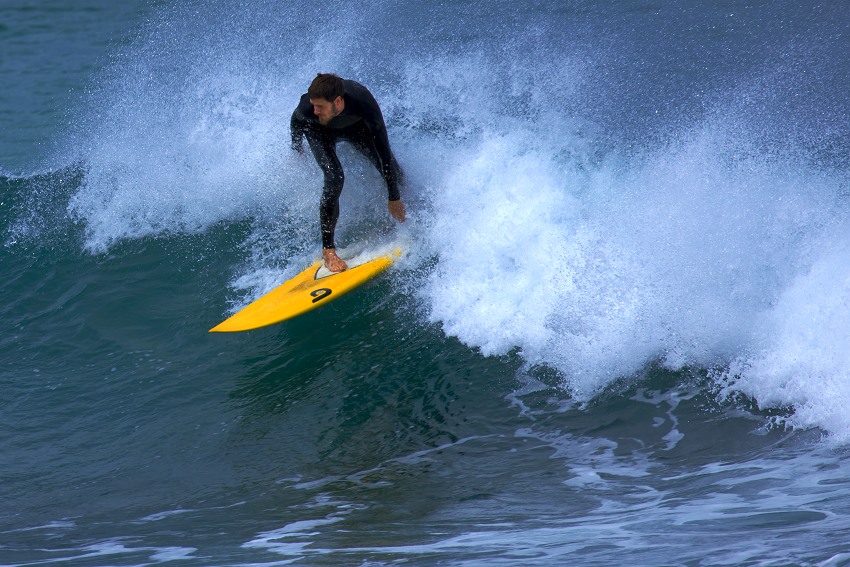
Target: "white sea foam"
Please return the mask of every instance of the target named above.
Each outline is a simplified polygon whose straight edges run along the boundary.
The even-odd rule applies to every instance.
[[[842,243],[847,241],[846,205],[840,196],[841,180],[791,157],[780,160],[730,152],[722,132],[706,129],[693,132],[628,164],[606,164],[585,178],[560,171],[552,154],[539,155],[519,133],[481,141],[450,165],[443,194],[434,199],[436,213],[427,235],[442,258],[422,296],[431,304],[431,316],[450,334],[488,354],[502,354],[517,346],[529,363],[544,363],[562,371],[570,387],[582,399],[593,395],[614,378],[639,371],[648,361],[657,360],[675,369],[686,365],[725,369],[732,359],[741,377],[735,386],[766,406],[794,404],[796,425],[820,426],[844,439],[850,434],[850,425],[840,410],[850,393],[850,360],[846,355],[850,323],[845,312],[848,301],[848,254]]]
[[[850,403],[850,351],[847,347],[850,343],[850,258],[846,243],[850,233],[846,229],[833,234],[835,245],[819,250],[811,269],[799,274],[789,286],[784,289],[773,306],[759,317],[758,333],[760,344],[752,353],[737,357],[727,370],[719,373],[721,379],[727,381],[726,393],[740,391],[753,397],[764,406],[791,406],[794,413],[784,421],[789,425],[806,427],[821,427],[832,434],[832,442],[850,443],[850,421],[846,409]]]
[[[816,167],[795,151],[765,152],[729,124],[734,116],[713,116],[700,126],[679,132],[662,145],[623,159],[604,161],[592,171],[579,167],[581,153],[566,151],[589,141],[572,138],[568,130],[549,128],[545,122],[532,120],[498,132],[485,122],[462,125],[473,134],[445,162],[430,201],[434,214],[422,236],[441,258],[420,298],[429,305],[431,318],[448,333],[488,355],[504,354],[517,347],[530,364],[546,364],[562,372],[570,389],[584,400],[618,377],[632,375],[653,360],[671,367],[733,368],[739,379],[732,385],[764,406],[794,405],[793,425],[823,427],[838,440],[850,437],[850,425],[840,410],[850,394],[850,360],[845,354],[850,332],[846,248],[848,229],[844,177]]]
[[[215,14],[181,13],[178,6],[175,14],[165,11],[136,45],[103,74],[86,110],[81,111],[64,159],[82,162],[86,170],[84,185],[69,203],[69,213],[84,222],[87,234],[86,247],[101,252],[121,240],[168,233],[199,232],[218,222],[250,218],[295,218],[314,208],[316,177],[313,165],[290,154],[288,124],[294,103],[304,90],[305,70],[259,59],[258,46],[248,47],[245,41],[229,43],[229,34],[237,33],[236,18],[262,17],[248,10],[227,23],[214,20]],[[297,59],[303,52],[295,47],[288,56]],[[316,64],[321,58],[311,57],[304,63]],[[251,36],[258,43],[264,39]]]
[[[171,94],[162,96],[125,93],[109,111],[103,129],[93,140],[85,161],[87,171],[84,185],[71,201],[69,207],[72,213],[86,222],[89,249],[100,251],[123,238],[135,238],[169,232],[200,231],[216,222],[291,210],[297,215],[310,196],[301,190],[306,169],[292,159],[284,159],[281,149],[289,146],[281,117],[288,114],[279,106],[283,102],[271,96],[273,85],[258,85],[256,79],[238,74],[219,77],[216,85],[209,83],[174,100]],[[135,86],[143,92],[146,84]]]

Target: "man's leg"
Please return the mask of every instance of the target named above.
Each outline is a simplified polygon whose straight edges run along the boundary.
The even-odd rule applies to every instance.
[[[344,184],[344,172],[337,156],[335,146],[337,141],[332,137],[322,132],[308,131],[306,137],[312,152],[324,175],[323,193],[320,202],[319,212],[322,241],[323,258],[328,269],[335,272],[345,270],[348,266],[336,255],[335,246],[335,229],[339,215],[339,200]]]
[[[335,248],[334,236],[335,228],[339,215],[339,200],[344,184],[344,172],[336,153],[335,140],[328,136],[318,132],[308,132],[306,137],[312,152],[324,175],[323,191],[320,203],[320,219],[323,248]]]

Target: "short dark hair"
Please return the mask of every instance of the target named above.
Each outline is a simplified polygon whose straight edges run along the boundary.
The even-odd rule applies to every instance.
[[[308,95],[310,99],[323,99],[332,102],[338,97],[343,96],[344,90],[342,79],[338,75],[327,73],[319,73],[312,82],[308,90]]]

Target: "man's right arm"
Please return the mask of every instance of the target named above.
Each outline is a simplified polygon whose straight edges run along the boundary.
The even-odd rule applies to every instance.
[[[290,124],[291,136],[291,146],[292,150],[299,153],[303,152],[302,142],[304,134],[304,122],[299,118],[297,108],[291,118]]]
[[[302,142],[308,123],[303,107],[304,105],[306,95],[304,95],[292,115],[290,123],[291,137],[291,146],[293,150],[299,153],[303,152]],[[309,105],[309,99],[306,100],[307,104]]]

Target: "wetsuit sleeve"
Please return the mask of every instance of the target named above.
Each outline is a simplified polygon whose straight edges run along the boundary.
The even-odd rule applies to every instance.
[[[382,162],[382,174],[386,182],[388,190],[388,200],[393,201],[400,200],[400,195],[394,162],[394,157],[390,148],[386,129],[382,117],[379,126],[374,129],[375,137],[375,145]]]
[[[381,173],[387,185],[389,201],[393,201],[401,199],[398,185],[397,170],[389,142],[386,127],[382,113],[378,104],[371,93],[363,85],[355,84],[354,88],[347,86],[347,92],[357,100],[360,113],[372,132],[376,149],[381,161]]]
[[[305,99],[308,95],[304,95],[292,115],[290,123],[291,137],[291,146],[294,151],[302,151],[302,141],[307,129],[308,123],[305,112]],[[308,97],[306,101],[309,110],[312,110],[312,107],[309,103]]]

